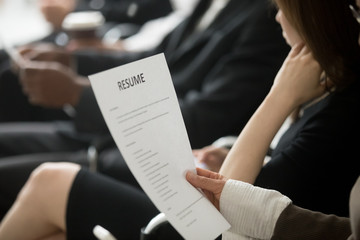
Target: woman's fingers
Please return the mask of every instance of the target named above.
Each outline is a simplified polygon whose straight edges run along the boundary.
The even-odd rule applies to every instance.
[[[194,173],[190,171],[188,171],[186,175],[186,179],[195,187],[210,191],[214,193],[219,193],[219,190],[222,189],[226,181],[224,177],[219,174],[205,169],[197,168],[197,174]]]
[[[197,168],[197,171],[198,175],[191,171],[186,172],[186,180],[196,188],[199,188],[203,190],[203,192],[206,196],[219,211],[219,203],[221,194],[226,182],[226,178],[219,174],[214,172],[209,171],[205,169]]]

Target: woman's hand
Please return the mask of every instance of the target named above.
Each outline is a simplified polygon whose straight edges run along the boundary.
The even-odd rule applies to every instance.
[[[212,145],[210,145],[203,148],[193,150],[193,155],[197,158],[198,162],[206,165],[208,169],[212,171],[217,172],[220,170],[221,166],[227,155],[229,151],[229,149],[221,147],[216,147]]]
[[[211,201],[214,206],[219,210],[219,203],[221,194],[225,184],[227,180],[228,179],[219,174],[205,169],[197,168],[197,175],[191,171],[187,171],[186,178],[194,187],[202,189],[207,198]]]
[[[276,77],[270,94],[283,97],[285,101],[289,101],[296,107],[302,104],[322,95],[325,91],[326,87],[324,83],[320,81],[322,70],[318,62],[314,58],[312,53],[304,44],[298,44],[293,47],[283,64]]]

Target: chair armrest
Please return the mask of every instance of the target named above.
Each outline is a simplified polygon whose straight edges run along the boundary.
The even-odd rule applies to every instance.
[[[148,240],[152,239],[154,232],[157,229],[164,224],[168,222],[168,221],[164,213],[160,213],[153,218],[151,220],[147,225],[147,226],[141,229],[141,234],[140,239],[143,240]]]
[[[222,137],[218,139],[212,143],[213,146],[220,147],[231,148],[235,142],[237,138],[237,136],[226,136]]]

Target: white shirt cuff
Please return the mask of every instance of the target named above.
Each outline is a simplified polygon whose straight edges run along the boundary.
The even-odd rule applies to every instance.
[[[225,185],[220,198],[220,211],[232,226],[229,231],[234,234],[238,234],[250,237],[247,239],[269,239],[272,237],[277,220],[282,212],[291,202],[291,200],[277,191],[260,188],[244,182],[232,180],[228,180]],[[223,237],[223,238],[228,234],[224,233]]]

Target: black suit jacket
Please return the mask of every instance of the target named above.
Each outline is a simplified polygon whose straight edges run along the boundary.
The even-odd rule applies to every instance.
[[[164,52],[169,66],[192,147],[196,148],[208,145],[221,136],[238,134],[261,102],[271,87],[274,78],[289,49],[282,38],[280,25],[275,22],[275,10],[271,8],[267,0],[231,0],[210,26],[203,32],[192,34],[193,28],[207,8],[210,1],[202,0],[192,14],[165,38],[157,48],[148,52],[106,55],[90,54],[78,54],[78,61],[79,72],[85,75],[91,74],[157,53]],[[84,91],[83,98],[80,102],[76,122],[79,131],[100,131],[106,128],[103,121],[94,121],[102,119],[92,93],[89,89]]]

